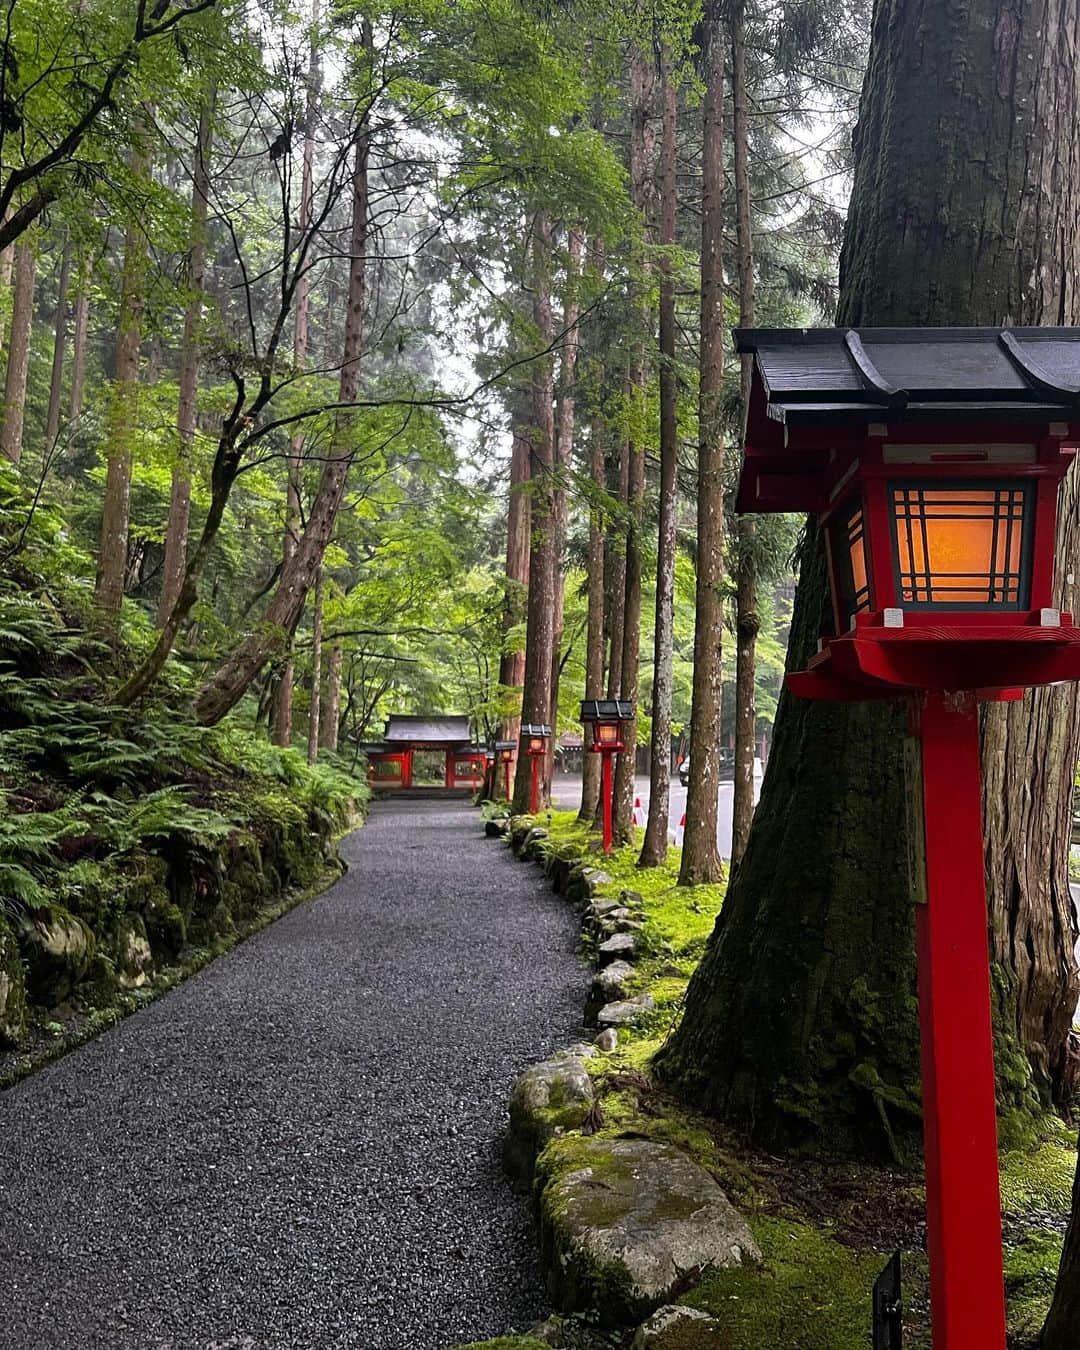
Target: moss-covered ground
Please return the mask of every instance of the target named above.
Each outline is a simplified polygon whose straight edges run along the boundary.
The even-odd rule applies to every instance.
[[[539,823],[550,829],[542,850],[601,869],[611,878],[596,893],[617,898],[625,888],[639,893],[645,917],[642,939],[646,955],[638,962],[631,992],[651,992],[657,1006],[634,1027],[620,1029],[617,1050],[590,1063],[600,1103],[592,1121],[601,1137],[641,1136],[678,1144],[708,1169],[748,1218],[764,1257],[763,1267],[713,1273],[682,1300],[716,1317],[725,1331],[715,1350],[865,1350],[870,1338],[872,1285],[894,1249],[903,1251],[905,1274],[905,1346],[910,1350],[929,1350],[927,1271],[924,1251],[923,1188],[919,1176],[850,1164],[779,1160],[748,1148],[716,1122],[684,1108],[650,1076],[650,1061],[681,1013],[683,995],[721,908],[725,886],[678,887],[679,850],[671,849],[665,866],[644,871],[636,866],[639,842],[597,859],[594,836],[568,812],[554,812]],[[1074,1135],[1060,1124],[1050,1123],[1036,1145],[1002,1155],[1010,1350],[1034,1350],[1053,1288],[1077,1163]],[[585,1344],[568,1331],[567,1345]],[[510,1339],[506,1347],[522,1347],[528,1343]]]

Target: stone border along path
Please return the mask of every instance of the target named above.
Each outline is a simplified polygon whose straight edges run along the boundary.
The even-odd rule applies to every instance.
[[[547,1312],[528,1199],[513,1194],[499,1164],[510,1087],[523,1066],[578,1037],[586,973],[575,954],[580,930],[573,910],[550,892],[542,875],[479,837],[477,812],[457,802],[376,803],[369,824],[343,844],[351,872],[322,897],[302,905],[155,1003],[0,1096],[0,1346],[7,1350],[278,1350],[283,1347],[434,1350],[528,1326]]]

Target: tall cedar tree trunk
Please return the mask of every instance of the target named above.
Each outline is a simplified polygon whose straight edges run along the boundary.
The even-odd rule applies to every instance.
[[[675,287],[671,257],[664,254],[660,266],[659,326],[660,472],[649,807],[647,824],[639,865],[647,868],[661,864],[667,856],[671,766],[671,731],[673,676],[673,615],[676,542],[677,470],[677,392],[675,362]],[[660,160],[661,195],[660,244],[666,249],[674,245],[676,224],[676,135],[678,91],[669,53],[665,48],[661,60],[663,112]]]
[[[72,362],[69,413],[71,424],[75,427],[81,417],[85,382],[86,356],[89,315],[89,297],[86,278],[84,273],[80,279],[75,301],[72,343]]]
[[[13,307],[4,393],[3,421],[0,425],[0,449],[12,463],[17,465],[21,460],[24,415],[33,313],[35,262],[33,250],[29,241],[24,239],[15,247]]]
[[[204,297],[212,103],[210,96],[200,111],[192,179],[191,211],[192,215],[189,244],[188,296],[185,308],[180,360],[177,423],[178,442],[176,463],[173,467],[163,569],[162,589],[157,614],[157,626],[164,626],[179,595],[185,573],[191,498],[191,453],[196,429],[200,336]]]
[[[291,557],[282,568],[275,594],[256,626],[201,689],[195,701],[196,718],[204,724],[214,725],[239,701],[252,680],[267,662],[284,656],[332,533],[347,482],[357,424],[356,412],[345,406],[336,413],[334,434],[304,530]],[[359,394],[366,281],[368,214],[368,165],[370,142],[370,114],[366,114],[358,131],[352,182],[352,210],[349,279],[338,400],[343,406],[355,402]],[[369,21],[363,21],[363,44],[370,70],[372,58],[372,30]]]
[[[312,40],[309,49],[305,125],[302,160],[300,215],[298,230],[301,237],[311,229],[313,208],[313,170],[317,103],[320,90],[320,70],[319,49],[315,32],[320,19],[320,0],[311,0]],[[301,527],[301,503],[300,494],[304,433],[298,426],[291,438],[286,495],[286,515],[282,547],[283,565],[287,564],[295,551]],[[271,716],[271,741],[280,746],[289,746],[292,738],[292,713],[294,678],[294,664],[290,645],[289,655],[283,665],[275,687]],[[293,356],[297,370],[303,369],[307,359],[310,324],[310,274],[306,269],[296,283]]]
[[[705,89],[702,107],[702,193],[701,294],[697,530],[697,572],[693,682],[690,739],[691,766],[687,792],[686,821],[679,880],[684,886],[719,880],[723,871],[717,841],[722,696],[721,665],[723,626],[722,590],[724,529],[722,412],[723,348],[724,147],[723,141],[724,57],[719,0],[709,0],[703,21],[702,58]]]
[[[756,743],[756,644],[760,626],[758,610],[754,517],[740,514],[736,521],[736,652],[732,864],[738,864],[745,851],[754,812],[754,768]],[[749,327],[754,323],[754,271],[748,155],[748,110],[744,0],[731,0],[733,178],[735,188],[740,326]],[[741,376],[741,408],[744,427],[752,372],[752,357],[743,356]]]
[[[47,454],[55,444],[59,434],[63,379],[68,333],[68,295],[72,265],[73,248],[70,236],[66,236],[64,243],[58,280],[53,349],[49,395],[47,407],[45,438],[45,449]]]
[[[0,250],[0,291],[5,291],[10,288],[12,281],[15,250],[14,245],[9,245]],[[0,351],[2,351],[6,337],[4,330],[4,325],[0,322]],[[4,214],[5,222],[10,214],[10,210]]]
[[[523,645],[510,646],[510,634],[526,620],[531,524],[530,484],[531,480],[530,445],[526,427],[521,424],[528,419],[514,417],[507,523],[506,577],[503,624],[503,649],[500,659],[499,683],[503,690],[521,691],[524,685],[525,665],[525,650]],[[502,720],[501,739],[518,742],[521,718],[519,693],[510,714]]]
[[[111,394],[105,450],[106,477],[95,593],[97,606],[109,624],[114,624],[122,603],[127,565],[130,495],[134,439],[137,428],[141,331],[144,303],[143,289],[146,270],[146,237],[142,220],[129,219],[125,234],[117,334],[115,379]],[[133,155],[133,168],[138,175],[148,172],[149,156],[141,146]]]
[[[546,719],[554,729],[545,760],[547,782],[552,781],[558,725],[558,697],[561,671],[562,639],[564,626],[565,578],[564,553],[568,513],[566,478],[572,455],[575,425],[575,375],[579,345],[578,319],[580,310],[579,290],[583,237],[579,230],[569,229],[567,241],[566,289],[563,317],[555,432],[554,550],[555,562],[550,716]]]
[[[804,1145],[917,1158],[920,1104],[913,912],[906,861],[901,704],[828,705],[783,697],[778,709],[774,746],[749,844],[688,997],[683,1023],[663,1054],[661,1068],[691,1096],[771,1147]],[[1077,16],[1066,0],[1041,0],[1019,11],[1011,4],[913,6],[891,0],[878,5],[856,139],[856,174],[842,258],[840,324],[1072,323],[1076,318],[1074,278],[1080,258],[1080,133],[1076,84]],[[1077,726],[1075,689],[1069,686],[991,711],[985,797],[986,832],[996,863],[990,874],[994,950],[1004,981],[1017,985],[1023,1041],[1052,1070],[1061,1064],[1076,991],[1065,869]],[[809,529],[792,624],[789,667],[802,669],[830,621],[823,541]],[[1002,1106],[1027,1106],[1014,1020],[1006,1008],[997,1036]],[[1062,499],[1064,572],[1078,568],[1076,482],[1070,475]],[[1012,944],[1030,935],[1031,967],[1018,966]],[[1073,604],[1071,584],[1058,590],[1063,609]]]
[[[321,565],[316,572],[314,587],[312,622],[312,660],[307,754],[308,764],[317,763],[320,740],[320,724],[322,693],[322,637],[323,615],[323,575]]]
[[[342,663],[343,655],[341,646],[336,643],[330,647],[325,695],[321,712],[319,739],[321,748],[333,753],[337,752],[341,714]]]
[[[642,570],[641,541],[645,488],[645,456],[644,433],[647,374],[646,336],[652,321],[644,276],[633,282],[632,304],[637,312],[636,331],[631,340],[627,403],[629,424],[625,446],[627,497],[620,697],[635,704],[638,697]],[[656,139],[653,118],[656,78],[650,57],[635,45],[630,54],[630,137],[629,160],[631,198],[640,216],[640,228],[644,238],[649,235]],[[637,739],[636,718],[627,727],[625,751],[616,757],[614,789],[614,833],[617,844],[631,842]],[[644,268],[644,259],[638,258],[638,266]]]
[[[587,619],[584,698],[599,699],[604,697],[604,567],[605,559],[603,514],[599,496],[605,489],[604,449],[606,428],[601,416],[594,416],[590,428],[590,479],[594,492],[590,500],[587,566]],[[601,755],[586,751],[583,758],[582,800],[578,816],[580,822],[591,824],[597,811],[601,782]]]
[[[550,354],[531,361],[532,426],[531,430],[532,498],[525,664],[521,719],[528,723],[545,723],[550,715],[554,608],[555,546],[553,369]],[[535,340],[540,351],[550,347],[553,335],[550,268],[551,224],[545,212],[539,211],[532,220],[532,282]],[[529,756],[518,753],[513,792],[513,810],[516,815],[529,810],[531,767]],[[545,778],[541,791],[541,808],[547,804],[549,785]]]

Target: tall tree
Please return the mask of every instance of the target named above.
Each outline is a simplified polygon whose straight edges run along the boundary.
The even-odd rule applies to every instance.
[[[724,301],[723,251],[724,239],[724,161],[723,114],[725,68],[721,0],[708,0],[702,22],[701,50],[705,90],[702,105],[701,299],[697,514],[697,569],[692,709],[690,727],[691,768],[688,786],[685,830],[679,883],[694,884],[718,880],[723,873],[717,839],[722,698],[721,663],[723,628],[723,424],[722,420]]]
[[[758,616],[754,518],[739,514],[735,528],[736,613],[735,617],[736,663],[733,806],[732,811],[732,864],[738,863],[745,850],[754,813],[754,770],[756,751],[756,644],[761,622]],[[746,328],[755,323],[755,285],[751,217],[745,0],[732,0],[730,18],[732,65],[732,152],[738,269],[739,323]],[[741,374],[741,414],[745,425],[752,369],[751,358],[743,356]]]
[[[503,645],[500,657],[499,684],[515,702],[503,720],[501,734],[503,739],[517,741],[520,727],[520,692],[524,686],[525,652],[523,641],[516,637],[526,619],[531,526],[530,485],[531,478],[530,447],[526,426],[514,415],[513,422],[506,538],[505,589],[503,612]]]
[[[547,213],[540,210],[531,219],[533,322],[539,355],[530,364],[530,386],[532,398],[532,426],[530,430],[532,481],[529,577],[522,720],[535,724],[546,723],[550,715],[554,609],[555,559],[554,445],[553,372],[550,350],[553,338],[551,291],[552,226]],[[513,808],[516,814],[529,809],[531,766],[527,755],[518,754],[514,781]],[[545,780],[541,798],[546,802],[550,784]]]
[[[14,266],[14,291],[4,395],[3,421],[0,425],[0,449],[14,465],[21,462],[24,416],[32,328],[35,273],[35,260],[33,248],[29,240],[22,240],[15,249]]]
[[[678,428],[677,409],[675,280],[671,250],[676,242],[676,196],[678,87],[669,48],[665,47],[661,57],[662,123],[660,158],[661,202],[659,241],[661,249],[659,310],[660,402],[660,469],[650,773],[650,794],[647,824],[639,866],[658,866],[667,856],[671,766],[674,594],[676,538]]]
[[[54,445],[59,434],[63,380],[68,330],[68,295],[72,265],[73,246],[70,236],[65,236],[57,282],[57,293],[52,364],[46,417],[45,436],[46,452]]]
[[[684,1020],[662,1057],[661,1068],[708,1107],[775,1146],[806,1140],[909,1158],[918,1150],[920,1106],[913,911],[907,879],[902,707],[892,704],[822,705],[785,696],[779,706],[773,752],[748,846],[687,999]],[[1019,11],[1005,0],[973,8],[954,2],[916,9],[900,0],[878,4],[856,139],[855,181],[841,264],[840,324],[987,324],[1076,320],[1074,276],[1080,257],[1080,224],[1061,187],[1080,175],[1076,66],[1064,54],[1077,39],[1077,12],[1066,0],[1042,0]],[[1071,793],[1077,693],[1071,688],[1042,691],[988,717],[987,743],[1001,745],[1001,767],[987,759],[985,814],[992,851],[1011,859],[1009,893],[1000,894],[1000,868],[991,869],[991,942],[1002,973],[997,989],[1039,997],[1045,1063],[1061,1059],[1076,992],[1065,866],[1068,840],[1054,833],[1062,806],[1046,794]],[[789,666],[802,669],[830,622],[823,541],[809,528],[792,625]],[[1071,473],[1063,489],[1060,601],[1070,608],[1080,532],[1076,478]],[[999,1051],[1016,1044],[1017,1016],[999,1008]],[[1017,935],[1029,935],[1032,970],[1020,970],[1008,950]],[[1061,844],[1052,875],[1036,878],[1037,860],[1050,854],[1032,838],[1032,828],[1046,845]],[[1002,1106],[1024,1106],[1030,1097],[1013,1083],[1001,1083]],[[1003,772],[1016,785],[1001,793]]]
[[[188,257],[187,294],[181,343],[177,421],[177,453],[172,472],[169,511],[166,531],[162,586],[157,617],[159,627],[165,623],[179,596],[185,571],[191,504],[191,456],[197,421],[197,387],[200,357],[200,330],[203,314],[206,261],[206,239],[210,185],[209,176],[213,96],[209,96],[200,110],[192,168],[191,219]]]

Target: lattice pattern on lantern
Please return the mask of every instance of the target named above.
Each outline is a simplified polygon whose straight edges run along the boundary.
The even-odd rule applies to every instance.
[[[1031,483],[1013,481],[1005,485],[982,482],[944,486],[931,482],[892,483],[889,490],[894,523],[894,555],[899,604],[930,608],[944,607],[1022,609],[1028,605]]]
[[[864,515],[861,502],[855,498],[846,516],[834,523],[832,547],[835,572],[839,583],[842,612],[844,619],[870,607],[870,591],[867,566]]]

